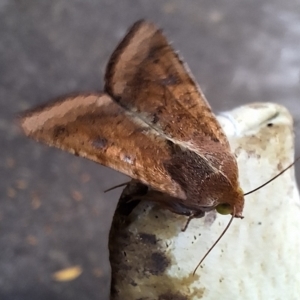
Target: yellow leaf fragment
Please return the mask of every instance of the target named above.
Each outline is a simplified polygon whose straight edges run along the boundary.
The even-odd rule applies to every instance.
[[[81,267],[79,266],[74,266],[72,267],[66,268],[61,270],[54,273],[53,274],[52,276],[54,280],[63,282],[64,281],[71,281],[75,279],[81,275],[82,271]]]

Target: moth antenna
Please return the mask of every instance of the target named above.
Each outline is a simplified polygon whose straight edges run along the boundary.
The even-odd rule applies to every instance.
[[[218,238],[200,261],[193,272],[193,276],[194,276],[197,270],[208,255],[213,249],[224,235],[229,228],[234,218],[235,214],[235,207],[233,207],[232,217],[231,217],[229,222],[228,223],[226,227]]]
[[[116,185],[108,189],[104,190],[104,193],[108,192],[115,189],[126,185],[130,183],[129,181],[118,185]]]
[[[244,194],[244,196],[248,195],[260,189],[268,184],[274,180],[285,172],[293,166],[300,158],[300,156],[296,158],[293,163],[292,163],[275,176],[260,186]]]

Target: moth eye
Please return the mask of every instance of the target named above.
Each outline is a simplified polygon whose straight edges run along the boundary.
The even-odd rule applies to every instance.
[[[227,215],[233,212],[233,209],[231,205],[227,203],[222,203],[224,204],[220,204],[216,206],[216,211],[221,214],[223,215]]]

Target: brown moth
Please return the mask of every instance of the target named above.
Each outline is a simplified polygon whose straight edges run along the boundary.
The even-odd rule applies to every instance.
[[[230,149],[228,141],[222,129],[200,89],[186,66],[174,51],[161,31],[154,24],[144,21],[139,21],[133,25],[112,55],[108,64],[105,77],[105,92],[70,96],[24,113],[21,119],[21,125],[26,135],[49,145],[54,146],[120,171],[148,187],[147,198],[178,214],[194,217],[201,217],[207,212],[215,209],[219,212],[241,218],[244,204],[244,196],[238,180],[238,169],[236,160]]]

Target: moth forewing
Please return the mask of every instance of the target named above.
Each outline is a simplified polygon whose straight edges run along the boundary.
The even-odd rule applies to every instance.
[[[162,162],[170,158],[170,150],[167,142],[148,128],[143,127],[132,120],[121,107],[114,103],[107,94],[92,94],[88,95],[67,96],[63,99],[24,113],[20,118],[20,122],[25,134],[34,139],[89,159],[114,169],[151,186],[157,190],[161,190],[175,197],[186,198],[181,188],[165,171]],[[161,158],[153,161],[152,157]]]
[[[186,68],[161,31],[152,23],[141,21],[134,24],[127,35],[120,43],[112,55],[107,67],[105,78],[105,89],[119,104],[135,114],[156,129],[164,134],[176,143],[184,142],[194,144],[201,144],[204,136],[214,139],[227,146],[229,145],[226,137],[221,127],[213,114],[209,105],[198,86],[194,81]]]

